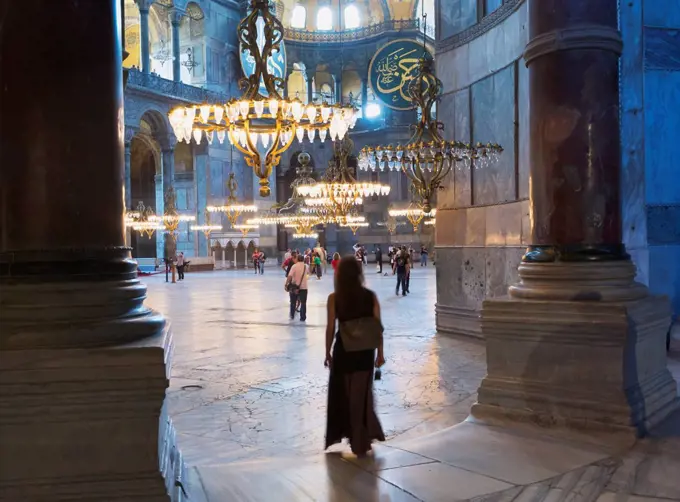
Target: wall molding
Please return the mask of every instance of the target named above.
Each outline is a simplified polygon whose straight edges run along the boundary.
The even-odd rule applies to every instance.
[[[516,11],[527,0],[505,0],[503,5],[490,14],[486,16],[478,23],[457,34],[447,38],[437,43],[436,48],[437,53],[450,51],[468,43],[492,29],[496,27]]]

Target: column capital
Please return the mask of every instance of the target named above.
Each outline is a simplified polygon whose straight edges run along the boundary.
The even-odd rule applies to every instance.
[[[148,13],[150,7],[154,0],[134,0],[138,7],[141,13],[143,12]]]
[[[128,126],[125,127],[124,142],[127,148],[127,145],[128,147],[130,143],[133,138],[137,133],[140,130],[136,127]]]
[[[175,27],[179,26],[183,17],[185,16],[185,12],[176,8],[173,8],[169,10],[169,17],[171,24]]]

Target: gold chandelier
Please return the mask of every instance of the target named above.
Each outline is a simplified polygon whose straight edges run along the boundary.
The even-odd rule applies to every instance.
[[[126,212],[125,217],[125,226],[135,231],[139,232],[140,236],[143,235],[150,239],[156,230],[163,230],[163,225],[158,220],[152,208],[145,206],[143,202],[139,200],[136,210]]]
[[[232,227],[236,230],[239,230],[241,233],[243,238],[247,237],[250,232],[254,231],[259,229],[259,225],[246,223],[247,224],[237,224]]]
[[[352,106],[304,103],[297,99],[283,98],[280,92],[286,81],[269,73],[267,62],[273,53],[280,51],[284,33],[283,25],[270,11],[269,0],[250,0],[249,13],[239,24],[238,35],[243,51],[248,51],[254,60],[253,74],[240,80],[244,92],[240,99],[233,99],[224,104],[204,104],[197,107],[177,107],[170,112],[169,119],[178,140],[200,142],[205,133],[207,142],[212,143],[215,135],[221,143],[227,135],[232,144],[244,154],[247,165],[252,168],[260,181],[260,196],[269,197],[271,192],[269,178],[274,167],[279,164],[281,155],[289,148],[295,138],[302,142],[305,136],[312,142],[318,137],[323,142],[329,135],[332,140],[342,139],[357,122],[357,110]],[[264,31],[263,36],[257,32],[260,25]],[[262,84],[266,92],[266,96],[259,91]]]
[[[389,209],[389,215],[391,218],[406,217],[413,227],[414,232],[418,230],[420,223],[427,217],[435,217],[437,210],[432,208],[430,211],[425,211],[425,208],[420,207],[412,201],[408,208],[404,209]]]
[[[298,186],[298,193],[305,198],[305,203],[312,207],[324,209],[336,219],[349,215],[354,207],[363,204],[363,198],[371,196],[387,196],[390,192],[390,186],[376,182],[360,182],[356,180],[349,165],[349,159],[354,149],[354,143],[347,135],[344,139],[334,142],[334,158],[330,162],[323,181],[310,184],[302,184]]]
[[[180,222],[188,222],[195,221],[196,217],[192,215],[184,215],[179,213],[176,207],[176,195],[173,187],[170,187],[164,197],[164,214],[161,216],[154,216],[152,220],[162,224],[166,234],[169,234],[173,239],[177,239],[177,232]]]
[[[424,30],[423,35],[424,54],[419,63],[419,72],[415,78],[409,82],[406,93],[420,112],[420,120],[414,127],[415,131],[406,145],[368,146],[361,150],[358,162],[359,169],[367,171],[402,170],[413,183],[413,189],[420,200],[424,213],[430,213],[435,194],[452,168],[459,162],[467,166],[483,167],[497,160],[503,149],[500,145],[477,143],[475,146],[458,141],[447,141],[440,135],[445,126],[433,117],[433,107],[440,97],[442,90],[442,83],[433,73],[433,62],[425,50],[426,36]],[[425,27],[427,19],[423,4],[423,15]]]
[[[221,231],[223,226],[210,223],[210,214],[206,209],[205,216],[205,223],[197,225],[192,225],[191,230],[196,231],[200,231],[204,234],[206,239],[210,239],[210,234],[214,231]]]
[[[255,205],[247,205],[239,203],[236,196],[238,185],[234,173],[230,173],[226,184],[229,194],[227,198],[227,204],[219,206],[208,205],[206,209],[209,213],[220,212],[225,213],[229,221],[232,228],[234,228],[237,223],[240,216],[244,213],[253,213],[257,211],[258,207]]]

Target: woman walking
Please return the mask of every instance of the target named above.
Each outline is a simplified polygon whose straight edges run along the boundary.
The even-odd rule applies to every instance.
[[[326,447],[341,442],[343,438],[348,438],[353,453],[359,456],[365,456],[371,449],[372,440],[385,441],[383,430],[374,410],[373,385],[373,369],[381,367],[384,363],[383,345],[381,334],[375,348],[364,350],[350,350],[345,348],[340,332],[335,333],[336,320],[341,326],[346,322],[366,318],[374,318],[380,321],[380,306],[374,293],[363,286],[362,264],[353,256],[348,256],[340,261],[335,277],[335,292],[328,297],[327,308],[326,351],[325,364],[330,370],[328,393]]]

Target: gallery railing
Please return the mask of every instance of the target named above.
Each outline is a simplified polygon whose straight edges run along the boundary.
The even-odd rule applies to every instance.
[[[346,30],[341,32],[335,31],[322,32],[316,31],[309,31],[302,29],[287,28],[285,31],[285,39],[294,41],[305,42],[344,42],[358,40],[377,36],[390,31],[420,30],[420,19],[407,19],[405,20],[390,20],[360,28],[351,30]],[[434,31],[429,25],[427,31],[427,35],[434,39]]]
[[[135,68],[131,68],[128,73],[127,88],[136,88],[148,90],[175,99],[195,103],[201,103],[206,102],[210,103],[227,102],[230,98],[225,94],[195,86],[181,82],[176,82],[162,77],[154,73],[145,74]]]

